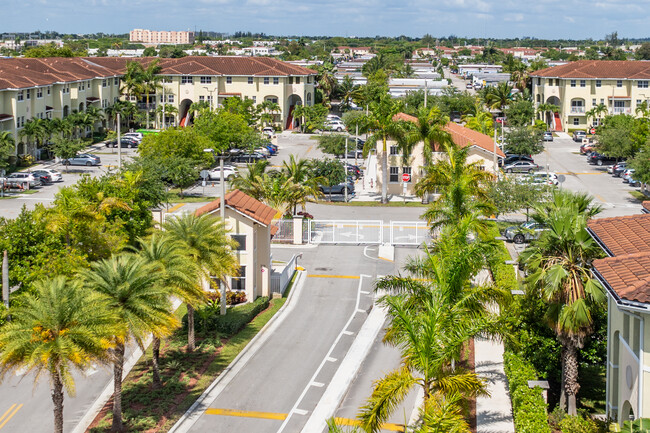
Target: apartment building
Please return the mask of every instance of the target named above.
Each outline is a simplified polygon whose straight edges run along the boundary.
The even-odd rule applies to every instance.
[[[130,42],[137,42],[145,44],[193,44],[195,40],[195,36],[194,32],[188,31],[155,31],[143,29],[135,29],[130,32]]]
[[[588,117],[587,112],[603,103],[607,110],[607,114],[623,114],[636,115],[636,109],[645,101],[650,100],[650,62],[642,61],[604,61],[582,60],[537,71],[530,74],[532,81],[532,92],[535,105],[550,104],[560,107],[557,113],[538,114],[539,118],[547,121],[555,131],[566,131],[573,129],[585,129],[600,122],[598,118]]]
[[[296,105],[313,105],[315,88],[315,71],[271,58],[189,56],[179,59],[159,59],[162,69],[163,85],[151,98],[148,105],[143,101],[136,101],[141,109],[155,110],[156,106],[163,103],[172,105],[177,112],[168,116],[167,125],[188,125],[193,122],[189,108],[193,102],[206,101],[216,108],[231,96],[251,99],[257,104],[266,101],[277,103],[281,110],[275,114],[277,127],[290,128],[298,126],[291,113]],[[90,105],[100,108],[106,108],[123,96],[121,92],[121,81],[129,61],[137,61],[147,65],[154,58],[96,58],[76,58],[0,59],[0,131],[9,131],[17,139],[26,121],[32,118],[65,118],[74,110],[84,111]],[[18,155],[30,152],[18,143],[16,149]]]

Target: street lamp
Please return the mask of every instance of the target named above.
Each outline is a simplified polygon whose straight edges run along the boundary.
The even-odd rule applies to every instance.
[[[209,101],[210,107],[210,111],[214,110],[213,109],[213,94],[217,89],[215,88],[211,90],[207,86],[203,86],[203,87],[210,95]]]

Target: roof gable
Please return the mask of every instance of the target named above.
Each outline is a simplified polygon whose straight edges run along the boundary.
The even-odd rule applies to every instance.
[[[225,195],[225,206],[232,209],[262,225],[268,226],[278,212],[275,208],[270,207],[237,189],[236,189]],[[198,216],[208,213],[212,213],[219,210],[221,203],[219,198],[197,209],[195,213]]]

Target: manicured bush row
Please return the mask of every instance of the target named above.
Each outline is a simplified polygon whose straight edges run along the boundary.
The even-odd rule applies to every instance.
[[[505,264],[506,261],[512,260],[508,251],[503,242],[498,242],[497,249],[494,254],[489,259],[489,265],[493,280],[496,286],[508,291],[519,289],[517,278],[512,265]],[[500,235],[497,225],[492,222],[483,240],[493,240]]]
[[[205,332],[216,331],[226,337],[233,335],[269,306],[269,297],[260,297],[253,302],[242,305],[233,306],[227,310],[227,314],[224,316],[219,315],[219,311],[216,309],[214,310],[215,314],[206,320]]]
[[[504,369],[508,379],[510,395],[512,401],[515,430],[518,433],[550,433],[551,429],[548,423],[547,408],[542,395],[539,389],[530,389],[528,386],[528,380],[537,380],[538,376],[533,366],[521,357],[507,350],[504,354]]]

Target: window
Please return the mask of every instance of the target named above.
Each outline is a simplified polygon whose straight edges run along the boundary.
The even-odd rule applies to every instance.
[[[273,77],[273,83],[274,85],[278,85],[279,83],[279,77]]]
[[[17,101],[23,101],[24,97],[24,95],[23,91],[18,91],[17,94]]]
[[[580,80],[580,87],[586,87],[586,80]]]
[[[102,81],[102,87],[107,87],[107,81],[108,80],[104,79]]]
[[[118,77],[115,77],[114,80],[114,86],[119,86],[120,81]]]
[[[288,80],[288,84],[293,84],[293,77],[290,76]]]
[[[638,81],[638,88],[648,88],[648,81],[646,80],[642,80]]]
[[[394,182],[399,182],[399,167],[390,167],[389,170],[389,182],[396,183]]]
[[[268,77],[264,77],[263,82],[264,85],[269,85],[270,83],[270,78]]]
[[[16,127],[19,128],[23,127],[25,123],[25,117],[23,116],[19,116],[21,117],[16,117]]]
[[[26,93],[26,98],[27,100],[31,99],[31,89],[29,89],[25,91]]]
[[[311,84],[311,76],[308,76],[306,79],[307,84]]]
[[[246,286],[245,281],[246,283],[245,273],[246,267],[244,266],[240,266],[238,274],[238,276],[234,277],[231,278],[231,289],[234,290],[245,290]]]
[[[636,105],[638,106],[642,104],[642,100],[638,99],[636,101]]]
[[[36,93],[36,97],[40,99],[41,98],[43,97],[43,89],[41,88],[37,88]]]
[[[50,95],[51,93],[51,88],[49,87],[47,87],[47,95]]]
[[[398,146],[390,146],[389,153],[391,155],[397,155],[399,154],[399,150]]]
[[[296,84],[300,84],[300,77],[296,77]]]
[[[169,94],[168,96],[167,94],[168,102],[169,103],[174,103],[174,96],[173,94]]]
[[[236,251],[245,251],[246,249],[246,235],[231,235],[232,240],[236,242],[237,246],[235,248]]]
[[[537,85],[540,86],[541,84],[541,78],[537,78]]]
[[[600,100],[600,104],[604,104],[604,98],[601,98]]]
[[[616,86],[620,88],[621,87],[623,87],[623,81],[621,80],[617,80],[617,82]]]
[[[247,80],[248,84],[253,84],[254,82],[253,77],[248,77]]]
[[[78,91],[81,91],[82,89],[82,82],[78,83]]]
[[[253,103],[256,103],[256,96],[252,96]]]
[[[162,82],[165,83],[172,83],[172,77],[168,76],[164,76],[166,77],[163,77]]]
[[[570,80],[570,86],[572,87],[576,87],[576,80]]]
[[[200,102],[205,101],[205,97],[204,95],[200,95],[199,98],[199,100]]]
[[[574,126],[579,125],[579,118],[575,117],[577,118],[573,118],[573,124]]]
[[[212,82],[212,77],[208,76],[201,76],[200,79],[200,83],[203,84],[211,84]]]
[[[592,100],[592,106],[596,106],[597,105],[597,101],[594,97]]]
[[[181,84],[193,84],[193,77],[191,76],[181,76]]]
[[[596,87],[599,88],[602,86],[602,81],[600,80],[596,80]]]
[[[227,77],[226,78],[226,83],[228,84],[232,84],[232,78],[233,77],[229,76]]]
[[[270,97],[265,99],[268,100],[266,101],[277,104],[278,102],[278,98],[272,97]]]
[[[403,174],[407,174],[411,175],[412,173],[412,167],[408,166],[410,167],[402,167],[402,170]],[[411,183],[412,181],[412,176],[411,176],[408,182],[406,183]]]

